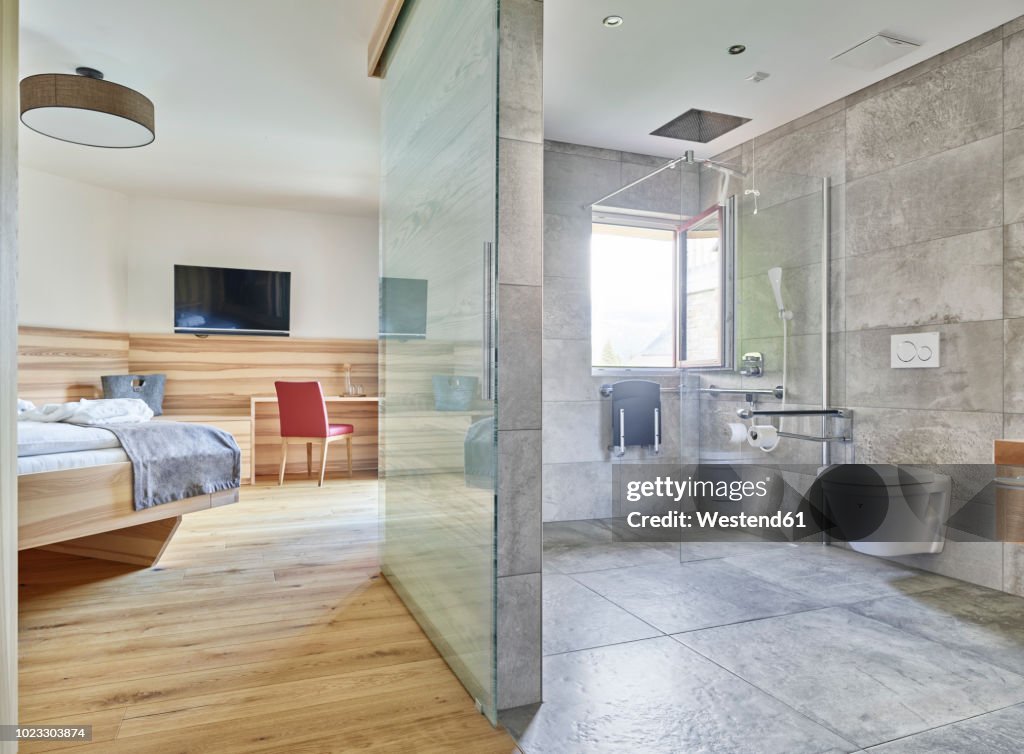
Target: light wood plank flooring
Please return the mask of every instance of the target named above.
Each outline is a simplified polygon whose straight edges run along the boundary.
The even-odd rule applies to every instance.
[[[387,583],[378,574],[376,480],[360,476],[330,481],[323,489],[304,479],[243,489],[240,504],[188,515],[156,569],[145,569],[36,550],[20,554],[20,723],[93,724],[94,742],[73,747],[84,752],[147,754],[289,752],[462,752],[480,754],[518,751],[508,734],[491,728]],[[59,743],[25,743],[22,752],[62,749]]]

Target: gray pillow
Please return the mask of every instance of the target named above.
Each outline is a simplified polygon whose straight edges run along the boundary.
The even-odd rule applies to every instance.
[[[101,377],[104,397],[108,399],[119,398],[134,398],[143,400],[152,410],[155,415],[161,415],[165,386],[165,374],[152,374],[150,375],[110,375]]]

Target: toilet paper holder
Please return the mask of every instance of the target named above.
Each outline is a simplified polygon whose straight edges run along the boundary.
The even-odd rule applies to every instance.
[[[844,408],[806,409],[760,410],[750,406],[738,409],[736,413],[741,419],[752,420],[758,417],[820,417],[824,420],[831,418],[848,420],[843,434],[835,435],[827,435],[823,429],[822,435],[809,435],[801,433],[778,431],[777,437],[803,440],[822,443],[835,442],[852,443],[852,430],[853,410]]]

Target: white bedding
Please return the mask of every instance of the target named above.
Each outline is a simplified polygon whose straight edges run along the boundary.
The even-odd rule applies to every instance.
[[[154,415],[153,410],[141,399],[128,398],[126,399],[101,399],[93,400],[83,399],[79,401],[59,404],[48,404],[23,410],[19,407],[18,421],[51,422],[62,422],[80,425],[131,424],[149,421]]]
[[[120,449],[120,444],[113,432],[97,427],[90,427],[61,423],[51,423],[21,421],[17,422],[17,456],[24,457],[109,449]]]
[[[29,456],[18,458],[18,475],[32,474],[36,473],[88,467],[129,461],[127,454],[119,447],[102,449]]]

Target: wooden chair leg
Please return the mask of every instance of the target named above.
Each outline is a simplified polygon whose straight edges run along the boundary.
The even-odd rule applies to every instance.
[[[307,456],[307,477],[312,477],[312,442],[306,442]]]
[[[279,474],[279,486],[283,485],[287,460],[288,447],[288,443],[287,439],[282,438],[281,445],[281,456]]]
[[[352,447],[352,436],[347,434],[346,439],[347,462],[348,468],[348,472],[349,478],[353,476]]]
[[[327,458],[329,443],[327,439],[325,438],[322,444],[322,451],[320,471],[319,487],[323,487],[327,462]]]

